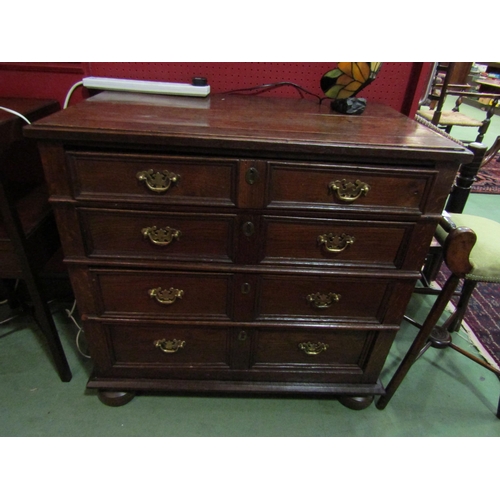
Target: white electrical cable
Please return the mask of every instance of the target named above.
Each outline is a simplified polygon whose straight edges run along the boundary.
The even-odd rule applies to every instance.
[[[71,310],[66,309],[65,311],[70,319],[71,319],[78,329],[77,335],[76,338],[76,344],[77,348],[81,355],[85,357],[90,359],[92,357],[85,353],[84,353],[80,346],[80,336],[83,332],[83,328],[80,326],[76,320],[73,315],[75,311],[76,307],[76,299],[73,303]]]
[[[75,89],[82,85],[83,85],[83,81],[82,81],[75,83],[70,89],[67,94],[66,98],[64,102],[63,109],[65,109],[68,107],[70,99]]]
[[[79,324],[73,315],[75,311],[76,307],[76,300],[74,300],[71,310],[66,309],[65,311],[74,324],[78,329],[76,337],[76,344],[77,348],[81,355],[88,359],[92,358],[88,354],[84,353],[80,345],[80,337],[83,332],[83,328]],[[63,109],[67,108],[72,95],[76,88],[83,85],[83,80],[74,84],[69,90],[67,94],[63,105]]]
[[[14,110],[1,106],[0,105],[0,109],[1,109],[7,112],[15,115],[21,118],[27,122],[29,124],[31,124],[31,122],[24,116],[20,113]]]
[[[0,325],[2,325],[9,322],[15,318],[19,316],[20,315],[13,315],[15,316],[11,316],[5,319],[0,322]]]

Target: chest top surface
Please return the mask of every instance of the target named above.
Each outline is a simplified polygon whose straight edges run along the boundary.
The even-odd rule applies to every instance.
[[[328,102],[318,103],[310,100],[302,99],[226,95],[220,94],[201,99],[195,98],[104,92],[27,127],[24,133],[29,137],[67,142],[83,142],[123,144],[148,144],[152,146],[223,148],[230,152],[253,154],[265,152],[329,154],[333,152],[350,155],[369,149],[375,155],[395,155],[401,158],[411,158],[416,155],[462,162],[471,156],[468,150],[388,107],[374,102],[369,102],[364,113],[358,116],[342,115],[331,110]]]

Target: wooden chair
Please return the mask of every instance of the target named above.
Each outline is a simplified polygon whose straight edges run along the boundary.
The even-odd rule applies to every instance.
[[[0,110],[0,276],[7,284],[12,280],[21,280],[26,284],[31,304],[30,309],[45,338],[61,381],[69,381],[72,375],[55,325],[40,283],[40,272],[60,246],[59,237],[51,208],[48,202],[48,192],[36,145],[23,138],[22,129],[24,122],[19,116]],[[12,99],[0,98],[0,106],[6,108],[15,110],[32,121],[58,110],[60,105],[54,101],[40,101],[32,99]],[[18,298],[12,296],[12,287],[6,287],[10,294],[11,303]]]
[[[451,333],[459,330],[471,296],[477,283],[483,281],[500,282],[500,260],[498,256],[500,245],[500,224],[484,218],[462,214],[473,183],[481,167],[490,160],[500,150],[500,137],[498,137],[489,149],[481,143],[472,143],[468,147],[474,155],[472,162],[461,166],[446,204],[446,210],[438,228],[425,265],[422,272],[422,281],[425,286],[415,288],[415,292],[420,293],[437,295],[437,299],[422,326],[405,315],[405,319],[419,328],[418,334],[409,350],[387,387],[385,395],[380,398],[376,405],[380,409],[384,409],[391,399],[413,364],[430,347],[442,348],[450,347],[489,370],[500,376],[500,371],[479,358],[461,349],[452,342]],[[451,273],[442,290],[434,289],[430,284],[437,276],[444,261]],[[437,325],[452,295],[460,295],[456,310],[441,327]],[[417,116],[416,120],[452,140],[461,143],[434,125]],[[456,292],[461,279],[463,283],[461,293]],[[500,419],[500,399],[496,415]],[[447,211],[455,212],[450,215]]]
[[[482,167],[492,159],[500,149],[500,136],[496,138],[492,146],[488,149],[484,144],[476,142],[466,145],[424,119],[416,115],[415,120],[467,148],[474,154],[474,158],[470,163],[461,165],[456,177],[445,207],[446,211],[454,213],[462,213],[471,191],[472,186],[476,179]],[[436,278],[443,261],[442,249],[438,241],[434,238],[429,251],[422,273],[422,280],[425,285],[425,289],[420,289],[420,293],[424,293],[428,292],[433,293],[429,286]]]
[[[425,320],[418,333],[412,345],[386,388],[386,393],[376,403],[377,409],[384,409],[392,398],[413,364],[429,347],[442,348],[449,347],[496,374],[500,377],[500,371],[480,358],[462,349],[453,343],[451,334],[459,330],[474,288],[478,282],[491,282],[500,283],[500,224],[486,218],[462,214],[447,214],[442,220],[436,235],[444,249],[444,262],[451,273]],[[449,316],[442,326],[436,326],[462,279],[464,281],[457,307],[454,313]],[[500,399],[496,415],[500,419]]]
[[[470,85],[464,84],[455,84],[451,83],[451,78],[455,67],[457,63],[449,62],[451,63],[436,63],[425,97],[421,102],[421,107],[416,113],[434,125],[443,129],[446,133],[450,133],[454,126],[473,127],[478,129],[478,134],[475,141],[481,143],[488,129],[497,104],[500,98],[499,94],[476,92]],[[460,111],[460,107],[465,97],[472,98],[484,98],[490,100],[489,104],[484,105],[486,114],[484,120],[477,120]],[[455,107],[450,111],[443,110],[443,106],[448,96],[457,96]],[[423,108],[424,105],[428,105],[430,109]]]

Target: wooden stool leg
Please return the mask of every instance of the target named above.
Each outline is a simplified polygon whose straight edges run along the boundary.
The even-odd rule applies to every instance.
[[[381,410],[385,408],[424,347],[433,329],[439,320],[446,306],[450,300],[459,283],[459,279],[456,275],[452,274],[445,284],[441,292],[438,296],[425,321],[411,347],[386,388],[385,395],[381,396],[377,402],[376,407]]]

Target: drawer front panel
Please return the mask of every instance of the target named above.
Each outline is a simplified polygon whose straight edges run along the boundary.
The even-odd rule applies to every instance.
[[[105,328],[108,332],[112,364],[116,366],[154,367],[158,370],[171,367],[184,368],[194,371],[198,369],[219,368],[229,368],[229,346],[230,338],[229,331],[222,329],[203,327],[188,327],[167,325],[161,326],[155,325],[121,326],[109,325]]]
[[[261,262],[284,263],[291,261],[315,264],[333,265],[346,264],[361,264],[365,266],[380,266],[398,268],[402,265],[407,242],[415,225],[411,223],[386,223],[374,221],[350,221],[315,219],[276,217],[264,217],[263,232],[264,248]]]
[[[354,373],[361,374],[368,355],[369,349],[377,335],[371,331],[353,330],[331,330],[327,331],[317,330],[294,330],[286,331],[262,329],[256,332],[255,345],[252,358],[252,368],[270,369],[274,367],[276,369],[326,368],[335,369],[349,367]]]
[[[384,313],[392,291],[392,285],[390,280],[375,279],[360,279],[335,278],[324,276],[309,277],[305,278],[274,275],[262,277],[260,283],[260,295],[257,316],[257,320],[296,320],[327,321],[338,320],[382,322]]]
[[[234,227],[236,222],[236,215],[215,215],[141,212],[88,209],[83,208],[78,210],[86,239],[87,254],[92,257],[121,257],[129,259],[139,259],[144,258],[174,260],[188,260],[230,262],[233,258]]]
[[[96,293],[100,295],[102,302],[102,314],[170,317],[178,319],[206,319],[229,320],[231,315],[231,303],[232,275],[213,273],[183,273],[167,272],[95,270],[90,273],[93,281],[97,287]]]
[[[70,152],[68,159],[74,181],[74,194],[76,199],[103,199],[115,201],[119,199],[129,202],[151,202],[160,204],[199,205],[235,206],[236,177],[238,161],[222,159],[116,154]]]
[[[347,166],[341,165],[326,165],[270,163],[271,178],[268,199],[268,206],[279,206],[302,205],[306,208],[331,208],[352,206],[353,209],[368,208],[396,208],[399,212],[407,209],[423,212],[425,202],[436,172],[425,170]]]

